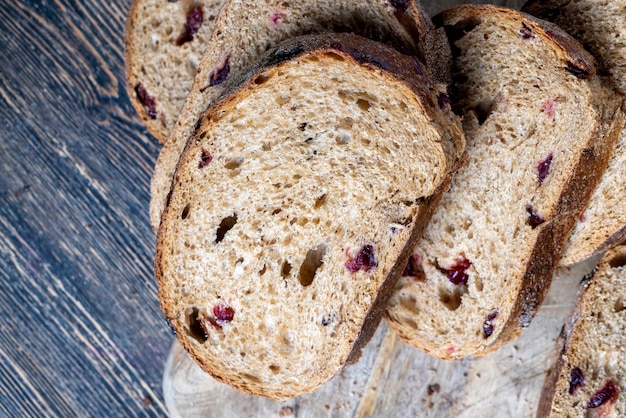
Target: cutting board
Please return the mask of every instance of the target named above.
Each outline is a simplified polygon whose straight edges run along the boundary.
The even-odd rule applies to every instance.
[[[581,280],[597,264],[597,257],[579,265],[556,271],[551,289],[531,325],[518,339],[501,350],[486,356],[453,361],[438,360],[400,341],[383,322],[365,349],[359,362],[345,370],[315,392],[284,402],[280,402],[244,394],[214,380],[195,364],[177,342],[173,343],[164,372],[163,386],[165,402],[172,418],[217,417],[414,417],[518,418],[534,416],[545,376],[551,365],[557,337],[566,318],[572,310]],[[428,12],[434,14],[462,1],[423,1]],[[518,8],[524,2],[517,0],[508,1],[504,0],[492,3]]]

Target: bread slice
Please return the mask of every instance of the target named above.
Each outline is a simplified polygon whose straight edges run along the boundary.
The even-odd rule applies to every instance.
[[[332,31],[339,32],[354,32],[391,45],[401,52],[410,55],[415,55],[429,66],[437,69],[437,75],[444,78],[449,77],[450,56],[448,44],[442,31],[435,31],[430,20],[425,17],[417,3],[412,0],[344,0],[336,1],[318,0],[283,2],[266,0],[251,2],[240,0],[230,0],[225,6],[216,23],[216,29],[209,43],[193,88],[187,100],[170,139],[160,153],[151,183],[150,215],[153,228],[157,229],[179,155],[188,139],[199,116],[217,97],[237,79],[251,68],[259,55],[281,41],[297,35]]]
[[[524,327],[529,325],[548,288],[561,248],[605,169],[617,138],[622,121],[618,98],[594,73],[593,58],[577,43],[558,27],[512,10],[493,6],[464,5],[453,8],[435,17],[435,22],[446,28],[454,55],[452,101],[463,115],[469,163],[459,170],[414,252],[387,310],[388,323],[406,341],[440,358],[455,358],[489,352],[516,338]]]
[[[585,283],[574,311],[564,327],[558,340],[555,363],[545,381],[540,401],[537,417],[565,417],[616,418],[626,416],[626,329],[626,245],[610,250],[604,257],[595,271]]]
[[[626,92],[626,44],[623,39],[626,35],[626,0],[587,0],[573,1],[553,0],[528,2],[523,8],[531,14],[553,21],[584,44],[599,61],[604,71],[612,75],[622,95]],[[564,266],[570,265],[602,252],[626,240],[626,207],[623,203],[623,197],[626,193],[626,132],[622,131],[617,147],[608,167],[585,212],[579,221],[564,248],[560,264]]]
[[[163,143],[167,139],[190,91],[206,46],[211,34],[217,15],[226,0],[182,0],[178,1],[152,0],[133,0],[128,16],[125,39],[127,90],[132,103],[150,133]]]
[[[315,389],[339,371],[346,362],[355,359],[378,325],[390,292],[461,155],[464,145],[460,123],[447,104],[439,109],[437,91],[423,74],[421,64],[414,58],[401,55],[390,48],[355,35],[311,35],[292,39],[264,57],[243,85],[225,97],[203,115],[181,157],[158,235],[155,269],[162,307],[183,345],[206,371],[237,389],[273,398],[287,398]]]

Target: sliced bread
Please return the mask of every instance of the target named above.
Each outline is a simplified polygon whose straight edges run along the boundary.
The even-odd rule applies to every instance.
[[[463,116],[469,161],[457,174],[416,248],[391,300],[386,314],[389,324],[406,341],[440,358],[455,358],[489,352],[516,338],[524,327],[529,325],[547,290],[563,244],[587,202],[607,164],[617,139],[622,121],[619,98],[594,73],[593,59],[581,46],[556,26],[513,10],[492,6],[463,5],[435,16],[435,22],[446,28],[454,55],[452,99]]]
[[[626,245],[610,250],[604,257],[595,271],[585,283],[576,307],[568,322],[564,327],[558,340],[555,363],[546,379],[540,401],[537,417],[565,417],[616,418],[626,416],[626,320]]]
[[[178,1],[152,0],[133,0],[128,16],[125,39],[127,90],[132,103],[150,133],[163,143],[168,138],[192,86],[205,48],[211,34],[217,15],[226,0],[182,0]]]
[[[438,92],[423,75],[420,61],[362,37],[336,34],[294,38],[262,58],[244,84],[221,99],[202,116],[181,157],[158,235],[155,271],[162,308],[182,344],[208,373],[242,391],[274,398],[287,398],[317,388],[357,357],[377,326],[392,288],[460,157],[465,144],[460,123],[447,104],[439,108]]]
[[[575,1],[551,0],[549,1],[530,1],[523,8],[529,13],[556,23],[585,45],[599,61],[604,71],[612,75],[622,95],[626,92],[626,24],[626,0],[583,0]],[[608,167],[586,210],[579,220],[563,251],[560,265],[567,266],[604,251],[626,240],[626,206],[623,202],[623,197],[626,193],[626,131],[623,131]]]
[[[194,85],[177,122],[171,137],[160,153],[151,183],[150,215],[153,228],[157,229],[179,155],[188,139],[200,114],[228,87],[251,68],[259,55],[281,41],[297,35],[332,31],[341,32],[351,32],[387,43],[403,53],[417,56],[430,67],[434,67],[442,80],[448,78],[450,62],[449,48],[442,31],[435,31],[431,23],[413,0],[344,0],[336,1],[322,0],[281,2],[270,0],[251,2],[240,0],[229,0],[218,18],[215,31],[209,43]]]

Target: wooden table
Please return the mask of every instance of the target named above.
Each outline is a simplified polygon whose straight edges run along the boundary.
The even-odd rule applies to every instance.
[[[148,222],[149,180],[160,146],[143,128],[130,104],[125,90],[123,36],[129,0],[96,1],[42,0],[0,2],[0,226],[0,417],[45,416],[103,416],[110,417],[163,416],[167,415],[161,382],[173,338],[159,308],[153,274],[154,237]],[[455,416],[461,404],[473,409],[478,406],[452,402],[466,388],[445,385],[461,376],[476,386],[492,380],[491,373],[482,379],[469,360],[447,369],[419,354],[402,355],[405,349],[379,331],[369,357],[365,356],[359,367],[377,375],[385,388],[372,387],[372,380],[334,383],[327,392],[343,386],[356,400],[343,402],[348,415],[358,410],[364,416],[394,409],[386,403],[404,402],[415,410],[441,410],[437,416]],[[175,349],[166,372],[168,403],[198,415],[209,414],[206,409],[193,409],[195,396],[215,392],[210,381],[188,398],[170,385],[186,378],[200,379]],[[281,405],[248,398],[243,401],[229,391],[222,400],[245,408],[267,408],[268,413],[316,416],[315,404],[326,415],[336,415],[332,406],[313,396]],[[418,382],[413,390],[395,390],[396,398],[382,398],[372,395],[410,381],[416,376],[404,372],[419,361],[427,379]],[[497,356],[483,362],[485,369],[506,370],[509,361],[520,362],[535,352],[516,356],[514,344]],[[537,367],[528,359],[529,376],[514,377],[539,382],[548,365],[545,349]],[[432,14],[460,1],[432,1],[426,5]],[[546,321],[553,330],[561,326],[547,307]],[[504,1],[496,3],[519,7],[521,1]],[[576,287],[569,286],[572,300]]]

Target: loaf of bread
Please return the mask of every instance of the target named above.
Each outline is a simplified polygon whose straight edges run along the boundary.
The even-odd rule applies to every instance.
[[[460,169],[413,253],[388,307],[386,316],[390,325],[406,341],[439,358],[455,358],[489,352],[516,338],[524,327],[529,325],[547,290],[563,244],[588,201],[607,164],[616,142],[622,122],[619,97],[595,75],[592,57],[575,41],[556,26],[512,10],[493,6],[462,5],[437,15],[434,21],[446,29],[454,55],[452,101],[463,116],[469,163]]]
[[[574,311],[562,331],[558,341],[555,362],[546,379],[537,414],[537,418],[556,417],[618,418],[626,416],[626,333],[626,245],[610,250],[604,257],[595,271],[587,278]]]
[[[211,34],[217,15],[225,0],[186,0],[176,1],[154,0],[133,0],[128,16],[125,39],[127,89],[131,102],[150,133],[163,143],[167,139],[190,91],[206,46]]]
[[[180,159],[158,235],[155,269],[162,308],[182,343],[204,370],[239,390],[274,398],[287,398],[317,388],[357,357],[381,320],[387,298],[463,152],[464,141],[460,122],[423,73],[423,67],[415,57],[403,56],[386,46],[354,35],[329,35],[296,37],[264,56],[239,88],[228,93],[202,116]]]
[[[174,129],[171,138],[161,151],[155,169],[151,185],[150,215],[153,229],[157,229],[179,155],[188,139],[199,116],[213,101],[241,75],[250,69],[260,54],[281,41],[297,35],[332,31],[339,32],[353,32],[388,44],[405,54],[417,56],[430,67],[436,68],[440,82],[448,78],[450,65],[449,48],[443,31],[435,31],[431,23],[413,0],[342,0],[329,2],[323,0],[280,2],[266,0],[253,2],[238,0],[231,0],[225,4],[216,24],[215,31],[209,42],[195,82]]]
[[[626,0],[581,0],[577,1],[551,0],[549,1],[530,1],[523,7],[527,12],[542,18],[553,21],[585,45],[599,61],[603,71],[611,74],[622,96],[626,90],[626,44],[623,40],[626,36]],[[570,265],[602,252],[626,240],[626,205],[622,202],[626,191],[626,131],[623,131],[608,167],[586,210],[578,222],[563,250],[560,265]]]

